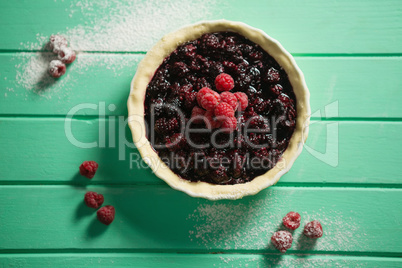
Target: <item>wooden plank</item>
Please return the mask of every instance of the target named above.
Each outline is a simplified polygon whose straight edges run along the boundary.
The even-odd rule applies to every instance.
[[[0,122],[0,155],[2,160],[0,164],[0,181],[11,183],[35,182],[52,183],[84,184],[89,182],[78,174],[78,167],[83,160],[96,160],[100,166],[93,183],[129,184],[144,183],[163,184],[142,161],[134,161],[139,158],[138,152],[124,143],[131,144],[131,135],[128,128],[123,123],[119,124],[118,120],[72,120],[71,125],[71,135],[66,136],[65,120],[57,118],[50,119],[44,118],[2,118]],[[395,150],[395,146],[402,143],[401,136],[402,126],[401,122],[319,121],[313,121],[305,149],[295,163],[290,172],[282,177],[278,185],[297,185],[305,183],[316,183],[321,184],[332,183],[340,185],[362,184],[369,185],[401,185],[400,175],[402,171],[402,167],[399,163],[399,152]],[[114,131],[110,131],[110,125],[115,125]]]
[[[399,200],[402,189],[336,188],[273,187],[255,196],[235,201],[223,201],[215,202],[193,198],[165,186],[105,187],[92,186],[82,187],[60,186],[39,186],[2,186],[0,191],[1,209],[0,219],[2,224],[0,250],[6,251],[31,250],[91,249],[144,251],[148,252],[153,251],[193,253],[215,252],[258,253],[277,253],[276,249],[269,243],[271,235],[281,226],[281,219],[288,211],[299,211],[302,217],[302,225],[316,218],[323,224],[324,236],[317,240],[308,239],[302,233],[302,227],[294,231],[294,243],[288,253],[319,253],[334,254],[357,253],[367,255],[373,254],[393,256],[401,252],[402,227],[399,223],[402,216]],[[105,205],[112,204],[116,209],[115,221],[107,227],[96,220],[95,210],[86,207],[83,201],[84,193],[89,190],[105,194]]]
[[[0,5],[0,17],[3,21],[0,25],[0,34],[4,37],[0,41],[0,49],[37,49],[41,47],[42,41],[57,32],[66,33],[70,39],[81,41],[81,44],[72,44],[88,51],[111,50],[137,51],[147,49],[164,34],[176,29],[180,26],[201,20],[224,18],[244,22],[261,29],[280,41],[291,53],[401,53],[402,33],[402,16],[401,2],[397,0],[377,1],[329,1],[324,2],[317,0],[306,3],[295,0],[265,2],[261,1],[227,1],[223,2],[211,1],[171,1],[164,3],[154,1],[150,2],[141,1],[118,3],[111,1],[98,1],[99,3],[80,1],[63,1],[51,2],[43,1],[8,3],[3,1]],[[96,37],[104,39],[111,35],[113,39],[118,38],[114,45],[105,45],[98,41],[89,42],[84,40],[83,30],[89,39]],[[131,39],[127,37],[127,32],[137,38]],[[150,20],[155,23],[146,26]],[[172,16],[181,13],[180,17]],[[83,36],[77,38],[78,33]]]
[[[104,104],[106,115],[127,115],[126,101],[130,83],[142,55],[124,54],[79,54],[76,62],[68,68],[67,74],[56,81],[46,75],[47,65],[53,55],[40,53],[12,54],[0,54],[0,100],[0,114],[65,115],[75,106],[86,103],[100,105]],[[402,96],[399,92],[402,85],[399,72],[402,68],[402,57],[296,57],[296,61],[304,73],[311,95],[311,106],[313,113],[332,105],[338,106],[336,114],[332,113],[331,117],[402,117]],[[83,115],[99,115],[99,109],[79,109],[76,114]],[[115,109],[108,109],[110,104],[114,105]],[[41,81],[42,73],[46,73]]]
[[[271,265],[277,267],[314,267],[322,265],[326,267],[376,267],[385,266],[390,268],[401,266],[402,259],[398,258],[391,258],[343,256],[325,256],[303,255],[299,256],[289,255],[225,254],[160,254],[150,253],[146,254],[142,253],[106,253],[96,254],[92,253],[78,254],[70,254],[6,254],[0,255],[0,265],[7,267],[21,267],[25,266],[42,268],[43,267],[76,267],[80,266],[91,267],[125,267],[129,266],[144,267],[187,267],[191,262],[191,267],[266,267]]]

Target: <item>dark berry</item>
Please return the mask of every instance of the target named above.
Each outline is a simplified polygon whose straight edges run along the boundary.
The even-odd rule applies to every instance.
[[[272,67],[266,72],[265,77],[265,81],[269,82],[270,83],[275,83],[279,82],[280,78],[280,76],[279,71]]]
[[[167,134],[171,133],[179,128],[179,124],[176,118],[166,119],[168,118],[159,118],[155,123],[155,131],[158,133],[163,134]]]

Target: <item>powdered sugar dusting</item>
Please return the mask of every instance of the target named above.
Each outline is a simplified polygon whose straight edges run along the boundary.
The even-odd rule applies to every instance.
[[[66,38],[71,48],[76,51],[119,51],[123,52],[134,51],[146,51],[151,48],[154,43],[167,33],[187,24],[212,18],[212,14],[217,15],[219,11],[213,11],[216,6],[215,0],[209,0],[159,1],[155,0],[147,1],[128,1],[106,0],[95,1],[84,0],[72,2],[70,8],[65,10],[72,18],[79,11],[84,18],[85,23],[70,29],[60,29],[60,34]],[[45,52],[37,53],[23,53],[23,60],[15,66],[16,70],[16,87],[21,86],[38,94],[49,98],[61,89],[67,90],[75,85],[76,80],[70,73],[92,67],[97,68],[99,63],[112,64],[115,58],[109,59],[84,57],[82,53],[76,56],[78,62],[67,68],[66,74],[55,83],[54,79],[47,74],[49,62],[58,56]],[[48,51],[49,36],[38,33],[36,36],[37,42],[20,43],[23,48],[30,50]],[[120,66],[115,65],[107,68],[117,70],[132,65],[132,58],[121,60]],[[110,54],[98,55],[108,58]],[[51,89],[52,93],[45,92]]]
[[[268,248],[275,252],[276,250],[270,241],[272,234],[278,230],[287,230],[282,224],[282,218],[289,210],[289,206],[285,206],[287,197],[283,195],[281,199],[275,198],[275,191],[271,191],[269,195],[264,199],[254,200],[248,203],[226,203],[200,204],[194,212],[187,218],[193,222],[193,229],[189,231],[189,238],[208,249],[245,249],[264,250]],[[366,245],[364,235],[358,227],[360,223],[358,219],[348,217],[344,218],[342,211],[323,207],[317,211],[310,211],[300,212],[302,216],[301,226],[297,230],[293,231],[293,242],[292,247],[288,250],[317,251],[355,251],[364,250]],[[303,234],[303,228],[306,223],[315,219],[319,220],[323,227],[324,234],[322,238],[316,239],[307,238]]]
[[[78,12],[81,12],[85,20],[85,24],[78,25],[71,29],[60,29],[60,33],[67,37],[71,47],[75,50],[82,51],[147,51],[158,40],[167,33],[187,24],[203,20],[211,19],[213,15],[219,15],[220,11],[215,8],[217,5],[215,0],[207,0],[160,1],[156,0],[146,1],[135,0],[131,1],[103,0],[97,1],[84,0],[71,3],[70,9],[66,10],[71,18]],[[22,45],[27,49],[41,49],[47,41],[48,37],[38,34],[36,43],[27,43]]]
[[[22,87],[39,95],[50,99],[54,96],[61,97],[67,94],[72,87],[77,84],[79,76],[95,69],[99,71],[101,67],[111,71],[114,77],[121,76],[121,71],[125,68],[132,68],[138,64],[140,58],[133,55],[126,55],[122,54],[116,55],[102,54],[98,53],[95,55],[93,54],[81,53],[73,64],[68,65],[66,74],[58,79],[51,77],[48,72],[49,65],[51,61],[57,59],[57,55],[45,52],[38,52],[34,53],[19,53],[18,58],[12,59],[19,62],[15,65],[16,71],[15,87]],[[60,90],[63,94],[59,94]]]

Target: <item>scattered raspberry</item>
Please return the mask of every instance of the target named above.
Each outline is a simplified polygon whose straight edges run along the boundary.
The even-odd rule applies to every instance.
[[[193,119],[192,122],[197,123],[202,123],[204,118],[204,116],[206,112],[205,110],[197,106],[195,106],[192,111],[191,118]]]
[[[72,63],[76,58],[76,54],[75,51],[70,48],[66,47],[63,47],[58,53],[58,57],[63,63],[68,64]]]
[[[304,228],[304,235],[305,235],[310,238],[318,238],[322,237],[323,233],[323,230],[321,225],[319,221],[315,220],[306,224]]]
[[[278,231],[274,233],[271,238],[271,241],[276,248],[283,253],[286,253],[287,249],[291,248],[292,242],[293,242],[293,238],[291,233],[287,231]]]
[[[248,106],[248,97],[245,93],[241,92],[238,92],[234,93],[234,94],[237,99],[239,103],[239,109],[240,111],[244,111]]]
[[[217,120],[214,116],[213,111],[207,111],[205,114],[205,123],[208,129],[212,129],[219,128],[221,126],[221,122]]]
[[[276,95],[278,95],[282,93],[283,88],[280,84],[276,84],[272,86],[270,87],[272,88],[270,88],[272,92]]]
[[[172,132],[173,131],[178,129],[179,128],[179,124],[176,118],[166,119],[168,118],[159,118],[155,123],[155,131],[162,134],[171,134]]]
[[[97,209],[99,207],[103,204],[104,200],[104,199],[103,195],[92,191],[90,191],[85,194],[84,201],[88,207]]]
[[[52,77],[57,78],[58,78],[65,74],[66,70],[66,67],[64,63],[63,63],[59,60],[52,60],[49,65],[49,73]]]
[[[115,209],[113,206],[109,205],[106,206],[101,208],[97,211],[97,217],[100,222],[106,225],[108,225],[112,223],[114,219],[115,215]]]
[[[221,98],[221,102],[225,102],[232,106],[234,110],[236,110],[238,106],[238,102],[236,97],[233,93],[225,91],[220,94]]]
[[[63,36],[59,35],[51,35],[49,40],[50,46],[54,53],[59,53],[60,50],[68,45],[67,41]]]
[[[85,161],[80,165],[79,170],[81,175],[86,177],[90,179],[92,179],[94,176],[98,168],[98,164],[94,161]]]
[[[294,230],[296,230],[300,225],[301,217],[299,213],[295,212],[289,212],[283,219],[283,225],[289,229]]]
[[[209,93],[205,93],[207,94],[203,95],[200,102],[201,102],[201,107],[202,107],[208,111],[210,111],[212,110],[218,105],[219,101],[214,94]]]
[[[222,121],[229,117],[234,117],[234,110],[231,105],[227,104],[229,103],[221,102],[216,106],[214,110],[214,114],[217,118],[218,120]]]
[[[224,73],[221,73],[216,77],[215,82],[216,89],[219,91],[229,91],[233,89],[234,87],[234,81],[232,77],[228,74]]]
[[[221,128],[225,131],[223,132],[230,133],[237,129],[237,119],[234,117],[231,117],[227,118],[223,121],[222,122]]]

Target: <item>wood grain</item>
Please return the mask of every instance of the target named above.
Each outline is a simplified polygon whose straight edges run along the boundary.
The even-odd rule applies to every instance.
[[[402,193],[402,189],[327,188],[281,187],[275,186],[257,195],[234,201],[210,201],[193,198],[166,186],[102,187],[94,186],[81,187],[61,186],[39,186],[2,186],[0,193],[1,205],[0,219],[2,226],[0,250],[97,249],[151,251],[200,253],[207,252],[266,253],[277,252],[269,242],[271,234],[281,227],[281,219],[289,211],[299,211],[302,216],[302,225],[314,219],[320,220],[324,230],[324,236],[317,240],[311,240],[302,235],[302,227],[294,232],[294,244],[289,253],[331,253],[361,252],[387,254],[392,256],[401,252],[402,227],[399,223],[402,215],[397,200]],[[106,226],[96,220],[95,210],[85,206],[83,199],[85,192],[90,190],[103,193],[105,197],[105,205],[114,205],[116,209],[116,217],[112,225]]]
[[[164,182],[151,173],[150,169],[141,161],[133,161],[139,158],[138,151],[130,148],[131,140],[131,135],[124,123],[120,128],[117,120],[71,120],[71,135],[66,136],[65,119],[53,118],[2,118],[0,122],[0,154],[2,161],[0,165],[0,182],[15,183],[51,183],[84,184],[89,182],[78,174],[78,166],[85,160],[95,160],[101,165],[92,183],[121,184],[139,184],[143,183],[160,184]],[[277,185],[297,185],[305,183],[332,184],[345,186],[358,184],[365,185],[401,185],[400,175],[402,168],[399,164],[399,152],[394,150],[396,144],[401,144],[402,123],[398,122],[312,121],[306,146],[289,173],[282,177]],[[78,147],[77,141],[94,148]],[[117,126],[110,132],[110,124]]]
[[[74,107],[81,104],[88,104],[105,105],[105,115],[127,115],[126,104],[130,83],[142,55],[100,54],[79,54],[77,62],[68,68],[66,76],[60,78],[57,82],[45,73],[42,82],[33,83],[33,79],[24,79],[22,75],[32,69],[35,73],[35,68],[25,68],[36,62],[43,53],[13,54],[4,54],[0,55],[0,93],[0,114],[23,115],[65,115]],[[311,107],[314,117],[337,117],[354,118],[359,117],[382,118],[391,117],[402,118],[402,109],[400,105],[402,98],[399,92],[402,86],[402,82],[399,78],[399,71],[402,67],[402,57],[295,57],[296,61],[304,73],[311,95]],[[77,115],[99,115],[100,109],[86,109],[77,110]],[[327,115],[325,111],[326,107],[332,107],[333,112]],[[110,104],[114,105],[115,109],[108,109]],[[27,90],[27,84],[34,87]]]
[[[188,267],[189,263],[193,267],[265,267],[269,266],[280,267],[312,267],[322,265],[326,267],[338,267],[341,265],[347,267],[381,267],[385,266],[391,268],[396,267],[400,267],[402,260],[399,258],[391,258],[344,256],[325,256],[303,255],[299,256],[289,255],[225,254],[182,254],[130,253],[76,253],[48,254],[38,253],[36,254],[4,254],[0,255],[0,265],[2,264],[6,267],[24,267],[28,266],[33,268],[54,267],[125,267],[129,266],[144,267]]]
[[[401,45],[402,27],[402,16],[401,2],[397,0],[375,1],[371,0],[362,2],[358,0],[348,1],[323,1],[316,0],[306,3],[295,0],[265,2],[256,0],[247,2],[236,0],[237,1],[209,2],[208,8],[202,19],[225,19],[241,21],[263,30],[273,37],[277,39],[292,53],[402,53]],[[92,4],[89,9],[85,9],[85,4],[78,5],[79,1],[59,1],[55,2],[42,0],[30,4],[28,9],[26,2],[9,3],[5,2],[0,3],[1,17],[4,23],[0,24],[0,32],[7,37],[0,40],[0,49],[16,50],[25,48],[19,43],[37,43],[37,34],[46,36],[71,29],[86,22],[92,30],[95,26],[95,18],[107,20],[111,19],[110,11],[115,5],[110,2],[107,9],[101,4]],[[160,30],[161,36],[154,36],[159,39],[165,33],[172,31],[182,25],[195,22],[193,18],[187,18],[183,20],[172,20],[172,22],[161,26],[165,28]],[[151,8],[141,1],[134,4],[127,4],[127,9]],[[151,20],[157,20],[162,18],[155,16],[153,17],[147,12],[137,14]],[[39,49],[42,45],[39,43],[31,49]],[[136,47],[128,47],[128,51],[136,51]],[[92,50],[99,51],[95,46]],[[75,11],[71,16],[71,10]]]

